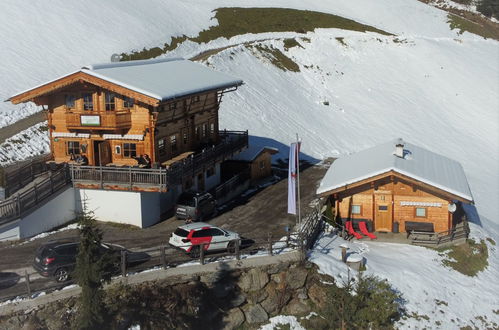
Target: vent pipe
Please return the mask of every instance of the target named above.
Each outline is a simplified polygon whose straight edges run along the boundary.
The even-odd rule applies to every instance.
[[[401,139],[403,138],[399,138],[398,140],[397,138],[394,155],[400,158],[404,158],[404,141]]]

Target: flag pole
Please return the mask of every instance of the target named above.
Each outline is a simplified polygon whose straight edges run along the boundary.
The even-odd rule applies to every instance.
[[[298,217],[298,224],[301,224],[301,220],[300,191],[300,166],[299,159],[300,145],[300,141],[298,135],[298,133],[296,133],[297,145],[296,144],[297,150],[296,154],[297,170],[297,197]]]

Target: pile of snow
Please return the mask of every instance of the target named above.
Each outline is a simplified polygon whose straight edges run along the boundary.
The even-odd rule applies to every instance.
[[[0,145],[0,165],[3,166],[22,160],[31,156],[45,154],[50,152],[49,137],[48,138],[47,122],[45,121],[29,128],[13,136]]]

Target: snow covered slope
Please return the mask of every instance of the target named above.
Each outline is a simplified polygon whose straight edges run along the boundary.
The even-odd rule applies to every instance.
[[[292,32],[237,36],[229,40],[220,39],[201,45],[187,41],[168,56],[193,56],[205,50],[234,45],[206,59],[210,66],[245,80],[245,85],[224,97],[221,112],[221,128],[249,130],[253,143],[282,147],[295,139],[298,132],[303,140],[303,153],[316,159],[355,152],[399,137],[461,162],[468,177],[482,225],[472,224],[472,236],[478,238],[490,237],[499,243],[499,65],[499,43],[466,33],[460,35],[448,28],[446,13],[415,0],[346,0],[326,1],[268,0],[264,6],[316,10],[343,16],[398,35],[393,37],[333,29],[320,29],[305,35]],[[4,99],[15,93],[76,69],[86,64],[107,61],[111,54],[160,45],[176,35],[193,35],[217,22],[210,20],[214,8],[226,6],[263,6],[260,1],[205,0],[199,1],[150,1],[147,5],[136,1],[88,1],[83,4],[58,0],[47,3],[4,0],[1,5],[0,17],[4,23],[0,40],[0,98]],[[460,316],[461,325],[481,314],[497,320],[498,315],[491,312],[491,299],[481,300],[477,294],[452,295],[434,290],[433,284],[421,284],[421,288],[433,295],[423,297],[404,285],[403,276],[426,276],[417,269],[383,271],[383,254],[369,244],[373,258],[373,271],[392,280],[410,302],[409,307],[416,311],[428,299],[452,299],[451,305],[467,298],[475,306]],[[457,279],[452,288],[459,286],[461,275],[454,271],[437,272],[439,265],[434,253],[416,247],[406,246],[403,253],[432,267],[431,275],[437,281],[446,281],[449,276]],[[283,71],[270,63],[265,54],[251,46],[251,41],[269,39],[252,43],[279,49],[300,66],[300,72]],[[499,277],[499,252],[488,242],[489,248],[489,267],[475,278],[464,280],[466,290],[473,292],[473,282],[490,282]],[[33,110],[2,103],[0,125],[8,123]],[[27,154],[26,149],[8,149],[3,145],[0,151],[8,158]],[[302,46],[284,49],[282,38],[295,38]],[[44,140],[33,151],[48,147]]]

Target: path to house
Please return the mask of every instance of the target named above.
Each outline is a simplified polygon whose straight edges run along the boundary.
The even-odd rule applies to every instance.
[[[22,119],[10,125],[0,128],[0,144],[4,142],[9,138],[47,119],[46,118],[44,112],[40,111]]]

